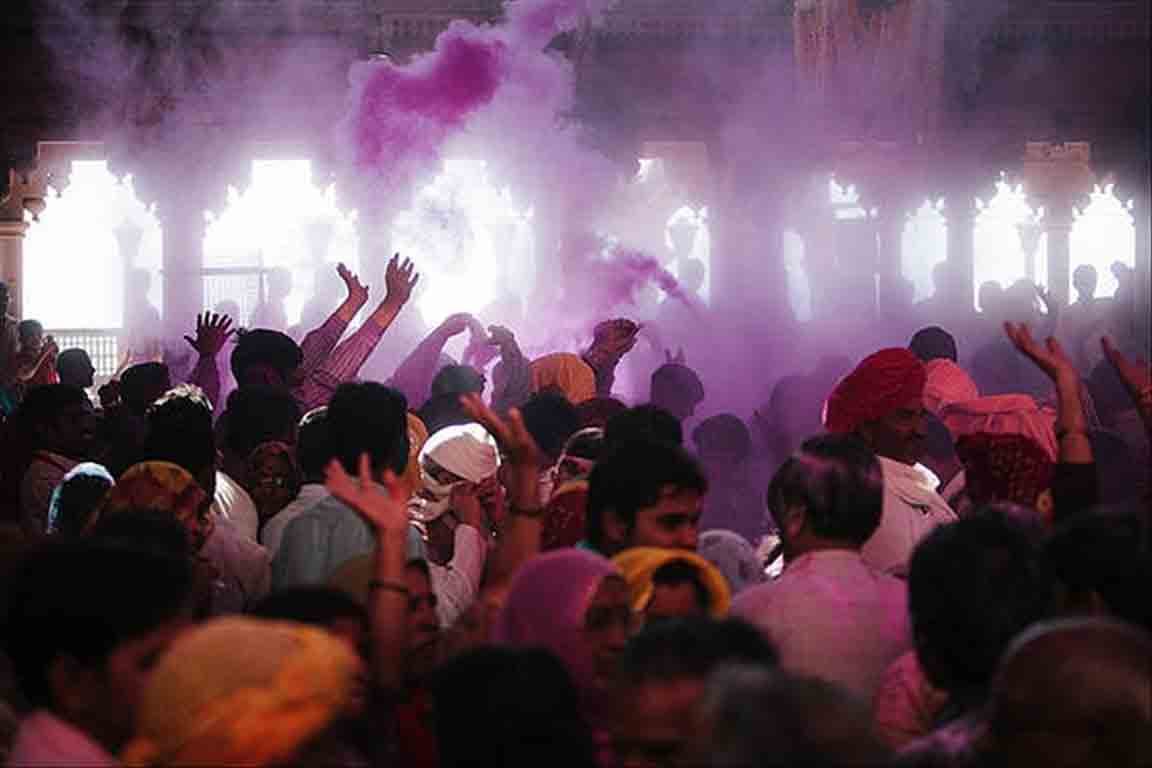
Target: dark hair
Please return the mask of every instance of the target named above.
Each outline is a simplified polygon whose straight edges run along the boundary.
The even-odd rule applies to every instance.
[[[251,610],[252,615],[265,619],[291,621],[312,626],[327,627],[341,619],[353,619],[367,624],[368,618],[363,606],[345,591],[330,587],[313,585],[288,588],[273,592],[257,603]]]
[[[565,444],[562,452],[566,455],[591,461],[597,461],[602,457],[604,445],[604,434],[602,429],[594,428],[584,428],[572,435]]]
[[[612,397],[596,397],[578,404],[577,409],[581,420],[581,424],[583,428],[594,427],[605,428],[612,418],[626,411],[628,407],[622,402]]]
[[[211,403],[199,387],[185,384],[171,389],[157,400],[147,411],[148,432],[141,460],[168,461],[181,467],[198,480],[215,469],[216,451],[213,429]]]
[[[1045,616],[1053,596],[1052,581],[1042,567],[1038,550],[1025,526],[1000,511],[983,509],[956,522],[935,529],[919,543],[911,558],[909,573],[909,611],[920,662],[930,682],[951,694],[950,706],[961,710],[981,704],[1000,658],[1014,637],[1024,628]]]
[[[648,625],[628,642],[621,661],[620,671],[623,682],[637,684],[652,680],[704,679],[722,665],[739,663],[772,668],[777,664],[777,653],[769,641],[753,626],[739,619],[715,620],[700,618],[684,618]]]
[[[955,440],[950,430],[935,414],[927,413],[924,418],[925,433],[926,437],[924,443],[924,455],[930,458],[947,460],[956,458],[957,456]]]
[[[957,345],[954,337],[942,328],[935,326],[930,326],[917,331],[911,339],[908,348],[915,356],[925,363],[938,359],[946,359],[956,363],[958,359]]]
[[[404,394],[376,382],[343,383],[335,392],[328,406],[327,419],[333,457],[339,459],[348,473],[357,473],[361,454],[369,454],[373,470],[378,473],[389,468],[398,475],[403,473],[408,462],[409,442],[407,428],[407,403]]]
[[[432,381],[430,392],[430,398],[435,398],[447,395],[453,395],[457,396],[468,393],[481,393],[485,385],[485,379],[482,373],[469,366],[463,365],[449,365],[440,369]]]
[[[693,430],[692,437],[700,455],[719,453],[734,457],[738,460],[746,460],[751,454],[751,434],[748,428],[740,418],[732,414],[720,414],[704,420]]]
[[[556,392],[545,391],[534,394],[520,409],[526,429],[534,438],[542,453],[552,461],[559,457],[567,440],[580,429],[581,424],[577,408],[564,396]]]
[[[333,455],[327,417],[327,407],[323,406],[310,411],[304,415],[299,424],[297,455],[301,471],[306,479],[323,478],[327,464],[331,461]]]
[[[481,647],[454,658],[434,674],[431,686],[435,730],[441,768],[487,768],[494,765],[509,768],[536,768],[545,765],[563,768],[595,768],[597,762],[596,743],[584,718],[576,689],[560,660],[543,649],[517,649]]]
[[[287,381],[303,362],[303,355],[300,347],[287,335],[278,331],[263,329],[249,330],[239,336],[230,360],[232,373],[239,386],[243,386],[249,369],[258,365],[270,367]]]
[[[695,594],[698,607],[705,613],[712,608],[712,596],[704,584],[699,568],[688,560],[676,559],[659,566],[652,575],[653,586],[675,587],[686,585],[692,586]]]
[[[62,383],[81,385],[75,382],[89,377],[89,372],[92,368],[92,362],[86,350],[79,348],[71,348],[60,352],[57,358],[57,370]]]
[[[301,418],[299,406],[294,398],[286,390],[267,387],[243,387],[232,392],[227,401],[227,406],[223,419],[225,423],[225,445],[232,454],[245,460],[257,446],[272,439],[290,443],[294,441],[296,430]]]
[[[1062,585],[1074,595],[1097,594],[1114,617],[1152,632],[1152,602],[1148,598],[1147,585],[1152,582],[1152,554],[1141,549],[1141,522],[1136,516],[1099,513],[1079,516],[1059,526],[1047,542],[1043,554],[1047,566]]]
[[[32,319],[26,319],[18,323],[17,329],[19,339],[22,342],[34,335],[43,334],[44,330],[43,326],[39,321]]]
[[[610,420],[605,429],[605,448],[609,450],[620,443],[637,440],[650,440],[676,446],[683,446],[683,430],[680,421],[666,410],[656,405],[648,404],[630,408]]]
[[[650,387],[651,400],[656,403],[665,404],[669,398],[679,401],[687,401],[698,403],[704,399],[705,394],[702,382],[696,372],[683,364],[675,363],[666,363],[655,370],[651,376]]]
[[[153,631],[182,612],[191,588],[190,563],[185,559],[173,558],[142,551],[115,547],[101,541],[65,540],[53,543],[28,559],[15,575],[8,601],[6,644],[22,692],[33,707],[53,707],[50,671],[54,660],[66,655],[87,666],[102,666],[120,644]]]
[[[79,536],[91,521],[104,496],[112,486],[112,482],[105,477],[93,474],[77,474],[63,481],[60,486],[56,514],[50,521],[50,532],[62,536]]]
[[[29,389],[13,417],[13,421],[17,421],[31,430],[56,424],[63,409],[79,404],[91,404],[88,396],[81,388],[66,384],[50,384]]]
[[[664,487],[671,486],[678,490],[691,490],[702,494],[707,491],[707,479],[695,459],[677,446],[653,441],[630,441],[614,447],[595,467],[590,475],[586,519],[588,541],[598,551],[604,547],[604,516],[610,513],[616,515],[629,529],[634,525],[637,512],[641,509],[659,503]]]
[[[843,540],[863,545],[875,532],[880,523],[883,505],[883,480],[880,465],[874,454],[862,441],[850,435],[825,435],[806,440],[798,452],[785,461],[772,479],[767,494],[767,504],[775,520],[782,520],[784,508],[794,506],[804,508],[808,525],[813,533],[823,538]]]
[[[171,386],[170,373],[166,364],[157,362],[150,362],[131,366],[121,375],[120,386],[121,398],[124,404],[134,411],[142,413],[164,394]]]
[[[181,559],[189,559],[195,555],[187,528],[172,516],[171,511],[146,509],[130,509],[98,520],[88,535],[92,541],[100,541],[111,547],[149,552],[154,554]]]

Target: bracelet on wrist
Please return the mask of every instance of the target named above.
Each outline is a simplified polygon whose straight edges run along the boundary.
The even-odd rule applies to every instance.
[[[1058,442],[1063,441],[1066,437],[1077,435],[1087,438],[1089,434],[1087,430],[1083,428],[1066,429],[1060,428],[1062,429],[1057,429],[1055,434]]]
[[[368,584],[368,588],[370,592],[381,590],[403,595],[408,596],[409,590],[406,584],[402,582],[389,580],[371,579]]]
[[[544,507],[526,508],[522,508],[514,505],[510,505],[508,511],[509,515],[515,517],[521,517],[529,519],[542,519],[545,513]]]

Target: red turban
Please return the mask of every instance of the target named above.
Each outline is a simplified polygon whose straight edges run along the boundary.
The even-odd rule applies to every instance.
[[[830,396],[826,405],[825,426],[831,433],[851,433],[862,423],[879,419],[909,401],[923,396],[927,378],[924,364],[906,348],[888,348],[880,351],[864,359],[853,371],[838,384]]]
[[[978,433],[961,437],[957,444],[957,453],[965,468],[966,490],[969,498],[977,505],[999,501],[1006,501],[1034,508],[1040,494],[1051,486],[1055,465],[1043,447],[1030,437],[1022,435]]]

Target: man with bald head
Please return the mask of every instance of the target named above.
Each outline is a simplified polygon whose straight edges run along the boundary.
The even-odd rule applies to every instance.
[[[884,504],[880,526],[864,546],[862,553],[866,562],[877,569],[903,577],[915,545],[938,525],[954,521],[957,517],[937,491],[939,479],[919,462],[924,450],[926,434],[925,392],[927,377],[924,363],[907,349],[892,348],[882,350],[866,358],[835,387],[826,404],[825,424],[829,432],[855,435],[870,447],[879,459],[884,480]]]
[[[1134,627],[1102,620],[1069,620],[1036,626],[1019,637],[1003,658],[994,683],[989,713],[988,747],[995,764],[1023,768],[1135,768],[1152,764],[1152,637]]]

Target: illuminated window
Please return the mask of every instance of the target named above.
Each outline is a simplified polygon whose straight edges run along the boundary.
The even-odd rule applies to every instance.
[[[1090,201],[1084,210],[1077,212],[1071,235],[1071,263],[1070,276],[1079,265],[1092,265],[1098,273],[1097,297],[1112,297],[1117,289],[1117,281],[1111,270],[1113,263],[1120,262],[1129,267],[1135,267],[1135,232],[1131,212],[1132,204],[1125,205],[1114,195],[1114,186],[1108,185],[1102,189],[1098,186],[1091,195]],[[1076,294],[1070,283],[1068,295],[1074,298]]]
[[[674,257],[667,270],[680,281],[683,287],[694,291],[701,300],[708,304],[711,296],[711,237],[708,225],[708,207],[694,208],[685,204],[673,212],[667,221],[665,229],[665,244]],[[688,266],[693,263],[699,266],[694,271]]]
[[[974,237],[974,294],[979,295],[979,287],[986,282],[997,282],[1004,288],[1021,279],[1029,279],[1041,286],[1047,286],[1047,236],[1041,233],[1042,210],[1033,209],[1021,185],[1012,186],[1002,179],[996,185],[996,195],[987,202],[977,200],[977,213]]]
[[[286,160],[254,160],[250,184],[243,192],[231,187],[227,190],[227,205],[220,214],[206,213],[207,228],[204,240],[205,304],[209,309],[226,300],[240,306],[240,324],[246,324],[267,286],[261,287],[261,276],[272,270],[285,270],[291,278],[283,308],[289,325],[299,322],[304,305],[317,291],[317,273],[321,271],[323,295],[339,286],[334,275],[328,276],[331,264],[343,262],[351,269],[357,269],[358,253],[355,212],[344,212],[337,206],[334,187],[320,188],[313,182],[311,164],[308,160]],[[378,291],[382,289],[382,279],[362,275],[362,279]],[[332,296],[332,310],[340,296]]]
[[[418,257],[422,280],[417,305],[426,324],[434,326],[451,314],[460,312],[476,313],[510,293],[524,299],[531,291],[537,278],[532,233],[533,210],[514,200],[509,188],[498,186],[490,181],[485,161],[457,158],[446,161],[441,172],[417,194],[414,206],[395,217],[392,230],[393,251]]]
[[[787,290],[791,309],[796,320],[800,322],[808,322],[812,316],[812,303],[811,288],[805,264],[805,244],[799,234],[787,228],[782,234],[782,246]]]
[[[160,278],[162,239],[159,223],[153,212],[136,197],[130,175],[118,179],[103,161],[75,161],[63,190],[49,188],[45,208],[38,221],[31,221],[24,245],[23,311],[26,317],[38,319],[49,329],[118,329],[123,326],[125,278],[131,269],[147,276],[147,301],[161,310],[162,290]]]
[[[901,267],[903,276],[914,284],[914,301],[918,302],[932,297],[936,289],[933,279],[933,269],[947,259],[947,231],[943,210],[944,202],[925,201],[907,220],[902,234]]]

